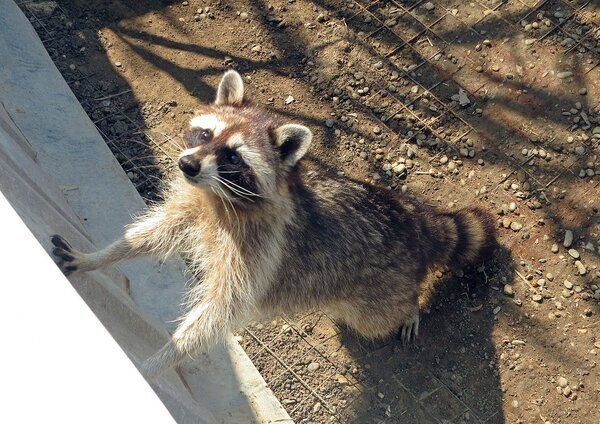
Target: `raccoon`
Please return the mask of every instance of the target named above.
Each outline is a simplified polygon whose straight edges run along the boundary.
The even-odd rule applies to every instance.
[[[150,379],[250,322],[273,316],[317,309],[324,310],[361,336],[371,339],[384,338],[398,332],[405,343],[418,336],[420,307],[426,304],[434,288],[425,278],[433,265],[464,264],[475,261],[494,244],[494,221],[482,210],[474,208],[453,212],[437,211],[407,196],[328,172],[304,157],[312,141],[312,132],[305,126],[287,122],[279,116],[253,104],[246,98],[242,79],[236,71],[228,71],[222,77],[214,102],[191,120],[183,135],[184,146],[178,160],[180,172],[166,190],[163,203],[153,206],[126,229],[122,238],[94,254],[75,251],[60,235],[52,236],[53,252],[65,274],[88,271],[140,255],[152,254],[165,257],[177,252],[185,258],[194,272],[202,276],[201,281],[189,288],[186,311],[170,342],[142,364],[142,373]]]

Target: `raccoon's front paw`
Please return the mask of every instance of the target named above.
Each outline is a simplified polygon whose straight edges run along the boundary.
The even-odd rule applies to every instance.
[[[79,267],[77,257],[77,253],[63,237],[59,235],[53,235],[50,240],[55,247],[52,249],[52,253],[58,260],[57,264],[65,275],[68,275],[74,272],[78,271]]]

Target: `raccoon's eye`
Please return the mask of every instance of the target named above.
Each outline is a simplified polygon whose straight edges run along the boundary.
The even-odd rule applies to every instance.
[[[206,129],[205,129],[201,131],[199,135],[199,139],[202,141],[209,141],[212,137],[212,133],[210,130]]]
[[[232,152],[228,154],[228,160],[231,164],[235,165],[239,164],[241,160],[238,154],[234,152]]]

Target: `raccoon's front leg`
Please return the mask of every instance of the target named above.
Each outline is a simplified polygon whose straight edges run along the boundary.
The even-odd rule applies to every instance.
[[[152,380],[167,370],[177,365],[187,357],[192,357],[201,349],[211,347],[217,340],[224,339],[232,327],[231,309],[219,302],[219,304],[202,303],[193,308],[186,316],[173,335],[170,341],[162,347],[159,351],[143,362],[140,371],[148,381]]]
[[[154,209],[129,226],[122,237],[105,248],[95,252],[89,253],[80,252],[72,248],[70,244],[60,235],[53,235],[50,240],[54,246],[51,253],[60,260],[58,264],[63,272],[67,275],[74,272],[86,272],[110,265],[117,262],[152,253],[159,254],[166,254],[175,249],[176,230],[172,223],[177,221],[164,219],[164,212],[160,209]]]
[[[52,250],[53,255],[59,259],[58,265],[66,276],[74,272],[84,272],[91,271],[134,256],[135,249],[130,244],[125,237],[118,240],[105,248],[95,252],[89,253],[80,252],[72,248],[68,242],[61,235],[53,235],[50,240],[55,247]]]

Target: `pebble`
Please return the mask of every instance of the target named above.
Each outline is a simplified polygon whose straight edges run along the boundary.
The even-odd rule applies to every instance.
[[[334,125],[334,120],[330,119],[329,119],[325,121],[325,125],[329,128],[332,128]]]
[[[118,62],[115,62],[115,66],[118,67],[122,67],[122,63],[120,61],[116,61]]]
[[[337,379],[338,383],[342,385],[346,385],[350,383],[349,382],[347,378],[342,375],[337,375]]]
[[[575,259],[579,259],[580,255],[578,251],[575,249],[569,249],[568,252],[571,257]]]
[[[577,146],[575,149],[575,153],[580,156],[583,156],[585,153],[585,148],[582,146]]]
[[[508,296],[513,296],[514,294],[514,290],[511,284],[505,284],[503,290],[504,294]]]
[[[552,245],[551,249],[552,253],[557,253],[559,252],[559,248],[558,243],[557,245],[556,243]]]
[[[517,209],[517,206],[515,202],[511,202],[509,205],[509,209],[512,213],[513,212]]]
[[[557,382],[560,387],[563,388],[567,387],[568,385],[568,380],[566,378],[561,376],[562,377],[559,377]]]
[[[542,296],[538,294],[536,294],[532,296],[532,300],[538,303],[541,303],[542,301]]]
[[[510,227],[512,230],[516,232],[521,230],[523,227],[523,225],[521,223],[514,221],[512,223],[511,221]]]
[[[557,78],[561,79],[565,79],[570,77],[574,74],[572,72],[568,71],[563,71],[565,72],[560,72],[556,74]]]
[[[500,69],[499,65],[495,64],[493,65],[492,65],[491,69],[493,70],[491,71],[498,72]]]
[[[435,5],[431,2],[428,2],[423,5],[423,6],[426,10],[431,11],[435,9]]]
[[[383,132],[382,131],[380,127],[374,127],[373,132],[374,134],[379,135]]]
[[[248,19],[248,15],[249,16],[247,12],[241,12],[239,16],[240,16],[240,18],[244,20]]]
[[[313,407],[313,412],[315,413],[319,411],[320,411],[320,410],[322,406],[323,405],[319,402],[317,402]]]
[[[581,261],[577,260],[576,259],[575,264],[576,266],[580,275],[585,275],[587,271],[586,267],[585,267]]]
[[[288,96],[285,100],[285,104],[288,105],[294,102],[294,97],[290,95],[291,96]]]
[[[401,175],[405,173],[406,173],[406,166],[403,164],[397,164],[393,169],[394,173],[398,174],[396,175]]]
[[[587,88],[583,87],[585,88],[581,88],[579,91],[579,94],[582,95],[582,96],[587,94]]]
[[[566,230],[565,232],[563,244],[564,247],[568,248],[572,245],[573,241],[573,232],[570,230]]]
[[[320,364],[316,362],[312,362],[307,366],[307,370],[311,372],[318,370],[320,368]]]

